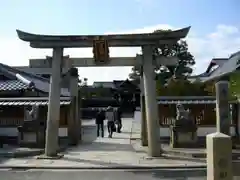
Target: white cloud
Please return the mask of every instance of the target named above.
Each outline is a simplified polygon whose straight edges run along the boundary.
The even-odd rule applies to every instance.
[[[210,60],[215,57],[227,57],[231,54],[239,50],[240,50],[240,28],[232,26],[220,25],[217,26],[215,31],[205,35],[206,36],[199,36],[198,32],[194,32],[190,30],[189,36],[187,38],[190,50],[196,59],[195,73],[199,73],[204,71]],[[5,37],[0,35],[0,46],[1,62],[6,64],[15,66],[24,65],[28,65],[28,58],[42,58],[47,55],[51,55],[51,51],[49,50],[34,49],[28,46],[29,44],[18,39],[16,35],[9,37]],[[80,77],[88,77],[90,83],[94,81],[107,81],[115,79],[125,79],[130,71],[131,68],[127,67],[112,67],[110,68],[105,67],[101,68],[80,68]],[[111,48],[110,55],[114,57],[119,56],[121,57],[134,56],[140,51],[140,48]],[[177,29],[169,25],[162,24],[160,25],[146,27],[139,29],[122,31],[120,32],[106,32],[111,34],[114,33],[144,33],[151,32],[157,29]],[[69,55],[72,57],[92,57],[92,49],[66,49],[64,53],[65,55]]]
[[[213,58],[227,58],[233,53],[240,50],[240,28],[238,27],[223,25],[218,25],[215,31],[208,34],[204,36],[198,36],[198,34],[191,35],[191,32],[187,38],[190,50],[195,57],[196,59],[195,73],[200,73],[206,70],[206,66],[208,66],[209,61]]]

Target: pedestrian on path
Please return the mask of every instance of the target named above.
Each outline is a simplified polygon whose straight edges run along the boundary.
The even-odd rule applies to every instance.
[[[97,132],[97,136],[98,138],[101,130],[101,136],[104,137],[104,127],[105,113],[103,110],[98,110],[96,117]]]
[[[109,106],[106,111],[107,126],[109,135],[109,136],[107,137],[112,138],[113,132],[116,131],[115,123],[114,120],[115,120],[114,115],[114,109],[110,106]]]
[[[122,115],[121,111],[119,107],[117,107],[115,111],[115,122],[117,126],[117,132],[120,133],[121,133],[122,125],[122,118],[121,120]]]

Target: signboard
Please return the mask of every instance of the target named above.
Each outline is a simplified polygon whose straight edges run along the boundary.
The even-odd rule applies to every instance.
[[[109,54],[109,48],[107,40],[101,39],[96,39],[98,40],[94,40],[93,45],[93,49],[94,59],[96,64],[106,64],[108,63],[110,59]]]

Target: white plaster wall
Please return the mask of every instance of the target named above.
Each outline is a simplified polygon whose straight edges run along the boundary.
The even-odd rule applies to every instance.
[[[5,136],[14,137],[18,136],[18,132],[17,128],[9,128],[5,127],[3,128],[4,127],[0,128],[0,136]],[[59,137],[67,137],[67,128],[59,128]]]

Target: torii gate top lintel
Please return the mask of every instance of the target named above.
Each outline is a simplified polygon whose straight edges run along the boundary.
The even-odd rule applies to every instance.
[[[169,44],[167,43],[175,42],[182,38],[186,37],[191,27],[187,27],[178,30],[155,33],[130,34],[123,34],[101,35],[45,35],[33,34],[18,30],[17,31],[18,36],[21,40],[25,41],[30,42],[30,46],[34,48],[49,48],[58,47],[65,48],[88,47],[92,47],[94,40],[102,39],[107,40],[110,47],[125,47],[150,45],[154,45],[158,43]]]

